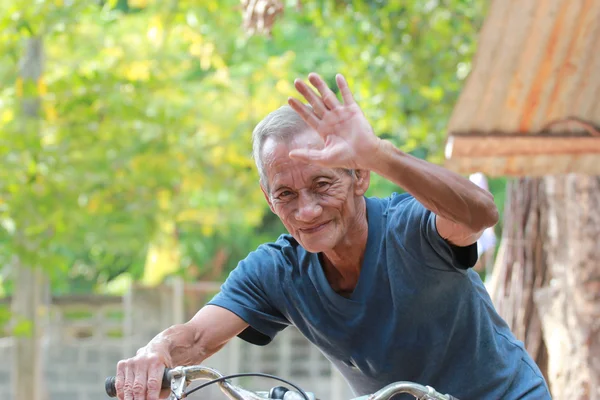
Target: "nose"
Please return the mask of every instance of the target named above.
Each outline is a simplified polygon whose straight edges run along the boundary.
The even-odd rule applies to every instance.
[[[310,193],[300,192],[298,199],[298,207],[296,213],[296,220],[302,222],[310,222],[315,220],[321,215],[322,211],[322,207],[318,203],[317,198]]]

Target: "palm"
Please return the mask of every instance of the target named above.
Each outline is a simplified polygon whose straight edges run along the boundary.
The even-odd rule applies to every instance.
[[[295,84],[297,89],[311,105],[312,110],[295,99],[290,99],[290,106],[323,138],[324,146],[321,150],[302,149],[291,151],[290,156],[330,167],[347,168],[360,168],[365,165],[364,160],[376,149],[378,139],[374,134],[371,127],[359,106],[354,100],[345,80],[339,74],[336,79],[345,104],[341,104],[333,93],[326,85],[322,79],[315,74],[310,74],[309,79],[319,91],[320,96],[313,92],[304,82],[297,80]]]
[[[324,138],[324,144],[323,153],[329,161],[335,164],[344,164],[337,166],[351,168],[357,168],[356,162],[358,157],[356,150],[364,140],[365,133],[371,133],[371,129],[359,107],[355,104],[348,106],[343,106],[333,111],[326,113],[315,130]]]

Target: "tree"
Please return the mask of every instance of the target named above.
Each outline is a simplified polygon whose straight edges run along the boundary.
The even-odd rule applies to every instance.
[[[29,34],[27,28],[47,31],[48,64],[42,101],[44,134],[35,165],[52,184],[52,191],[34,201],[50,211],[38,221],[52,232],[42,257],[57,290],[74,290],[69,282],[106,282],[122,274],[152,282],[182,265],[203,264],[233,239],[239,244],[227,263],[228,269],[259,240],[235,238],[227,232],[248,231],[261,224],[269,209],[263,203],[250,156],[249,134],[255,123],[294,93],[291,81],[316,69],[331,80],[336,71],[346,74],[379,133],[415,154],[439,161],[444,121],[466,70],[474,42],[472,35],[480,18],[481,1],[451,3],[460,19],[453,19],[446,8],[409,2],[401,6],[367,2],[307,3],[302,10],[289,12],[270,38],[242,36],[242,20],[236,1],[201,3],[182,1],[167,4],[154,1],[111,1],[100,4],[45,2],[30,8],[18,2],[3,5],[4,24],[2,82],[16,82],[14,50],[19,40]],[[24,213],[16,198],[5,204],[5,220],[8,227]],[[4,85],[5,118],[10,126],[14,96],[10,85]],[[4,255],[13,253],[11,236],[6,230],[2,238]],[[389,192],[390,185],[376,179],[371,193]],[[28,145],[16,142],[3,150],[15,153]],[[9,175],[19,170],[19,162],[4,170]],[[444,51],[449,43],[460,51]]]
[[[47,291],[46,277],[37,264],[23,264],[23,259],[17,255],[12,258],[12,264],[16,271],[16,289],[11,306],[14,317],[24,323],[27,328],[22,335],[16,337],[13,363],[17,378],[14,382],[15,394],[18,390],[27,398],[38,399],[40,395],[40,386],[30,384],[41,381],[40,338],[41,340],[40,319],[40,310],[44,302],[44,295]],[[25,41],[23,54],[19,64],[19,79],[24,90],[16,95],[21,98],[19,124],[24,130],[22,134],[39,134],[39,112],[40,106],[39,89],[44,67],[44,59],[43,40],[41,36],[32,36]],[[15,236],[17,244],[26,248],[36,247],[36,238],[26,234],[29,228],[35,227],[35,223],[29,215],[24,220]],[[30,182],[25,183],[30,191],[35,184],[35,171],[30,171]]]
[[[14,265],[7,292],[14,292],[16,272],[33,271],[20,266],[35,267],[50,277],[54,293],[94,289],[120,277],[154,283],[188,266],[195,266],[199,277],[212,261],[221,265],[223,274],[260,242],[273,239],[282,229],[263,201],[250,152],[250,131],[259,120],[294,95],[292,80],[317,70],[331,81],[336,71],[345,74],[378,132],[417,155],[440,161],[444,123],[468,68],[484,1],[454,1],[439,7],[435,2],[382,3],[371,1],[305,2],[303,9],[287,13],[285,23],[277,24],[271,38],[243,35],[238,0],[200,2],[185,0],[172,2],[121,0],[78,2],[16,0],[0,4],[0,156],[3,161],[0,179],[0,266]],[[43,36],[45,59],[44,74],[34,79],[20,78],[19,61],[25,44]],[[35,119],[20,114],[22,98],[36,98],[39,105]],[[371,193],[388,193],[391,185],[375,179]],[[38,325],[25,315],[23,334]]]
[[[266,210],[250,156],[250,130],[266,113],[285,103],[286,97],[293,93],[292,80],[330,58],[316,54],[296,62],[293,45],[306,28],[297,26],[286,39],[275,44],[258,38],[241,39],[240,18],[232,3],[202,5],[183,1],[173,4],[154,2],[108,2],[102,6],[45,2],[29,8],[19,2],[3,5],[2,69],[4,122],[2,156],[6,156],[2,217],[6,229],[1,232],[2,255],[9,259],[14,253],[42,264],[52,276],[55,289],[70,290],[69,282],[104,282],[124,274],[153,283],[183,266],[208,260],[235,232],[259,225]],[[41,133],[13,136],[20,128],[15,117],[16,56],[20,41],[37,32],[45,32],[47,57],[46,75],[40,81]],[[44,231],[46,240],[29,249],[17,248],[13,228],[21,229],[32,209],[36,209],[36,227],[28,232],[33,237]],[[36,177],[37,192],[28,191],[21,183],[31,178]],[[179,244],[182,237],[205,245]]]
[[[593,398],[598,387],[598,340],[600,329],[598,322],[600,298],[600,285],[597,278],[597,261],[600,256],[598,244],[600,216],[596,211],[599,205],[600,181],[599,177],[570,175],[544,178],[522,178],[510,183],[509,190],[504,238],[496,264],[490,289],[496,306],[547,376],[554,398]]]
[[[323,47],[325,52],[339,60],[339,65],[324,65],[319,72],[330,82],[329,86],[335,89],[334,76],[338,71],[344,74],[358,101],[372,123],[377,134],[393,142],[409,153],[436,163],[443,163],[443,149],[447,122],[464,80],[470,70],[479,28],[485,14],[487,2],[481,0],[433,2],[408,1],[404,2],[383,2],[364,0],[342,0],[327,2],[298,1],[299,5],[286,10],[285,20],[276,21],[272,31],[272,40],[277,41],[296,17],[304,24],[316,28],[311,39],[316,43],[308,48]],[[375,176],[371,193],[380,194],[401,190]]]

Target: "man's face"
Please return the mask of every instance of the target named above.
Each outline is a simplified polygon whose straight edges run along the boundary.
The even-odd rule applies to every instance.
[[[350,229],[364,214],[357,213],[360,202],[356,200],[365,193],[369,182],[368,175],[362,170],[359,178],[351,176],[347,170],[326,168],[307,164],[289,158],[289,151],[295,148],[322,148],[323,144],[322,139],[314,130],[310,129],[294,137],[290,143],[280,142],[273,138],[268,138],[262,148],[262,162],[268,185],[262,189],[272,210],[281,220],[288,231],[306,250],[314,253],[325,252],[332,249],[351,233]]]

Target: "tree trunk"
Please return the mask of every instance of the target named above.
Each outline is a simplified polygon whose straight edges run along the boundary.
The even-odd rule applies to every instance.
[[[547,361],[547,349],[543,339],[541,322],[534,301],[534,292],[548,283],[549,279],[543,246],[544,234],[546,227],[545,217],[549,211],[545,200],[543,179],[523,178],[508,182],[504,215],[504,227],[497,258],[488,287],[497,310],[507,322],[519,340],[523,341],[527,350],[534,359],[546,377]]]
[[[536,300],[543,324],[544,338],[549,348],[548,374],[554,397],[558,399],[600,399],[600,181],[600,177],[570,176],[545,178],[548,203],[548,221],[547,240],[544,245],[549,271],[552,278],[551,284],[538,291]]]
[[[15,265],[15,288],[11,306],[15,324],[13,325],[22,327],[13,338],[13,352],[14,356],[13,367],[13,391],[15,399],[44,400],[43,391],[44,387],[41,358],[41,334],[40,313],[43,302],[44,293],[40,289],[44,287],[44,277],[41,270],[23,266],[16,260]]]
[[[15,275],[15,289],[11,306],[16,326],[25,326],[29,328],[14,337],[13,378],[13,389],[14,397],[18,399],[43,400],[43,390],[44,386],[41,361],[41,315],[44,293],[46,288],[44,275],[41,269],[27,265],[23,265],[19,258],[15,257],[14,267]],[[37,129],[39,118],[40,98],[37,92],[43,69],[43,44],[40,37],[30,37],[25,43],[24,55],[20,62],[19,78],[23,92],[21,103],[21,109],[23,121],[24,134],[38,134],[38,132],[27,132],[31,129]],[[18,234],[15,235],[28,251],[35,251],[30,248],[34,245],[28,242],[29,238],[22,234],[25,230],[26,226],[17,226]]]
[[[496,307],[546,375],[554,398],[559,399],[600,399],[600,244],[600,177],[570,175],[537,179],[519,179],[509,184],[505,216],[505,225],[499,254],[489,288]]]

